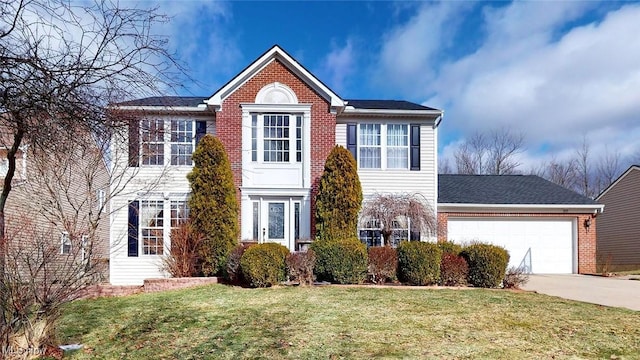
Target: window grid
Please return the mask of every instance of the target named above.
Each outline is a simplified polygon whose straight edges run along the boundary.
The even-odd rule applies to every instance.
[[[296,119],[296,162],[301,162],[302,160],[302,116],[297,114]]]
[[[409,140],[408,126],[405,124],[389,124],[387,127],[387,168],[402,169],[407,169],[409,164]]]
[[[61,248],[60,253],[63,254],[70,254],[71,252],[72,245],[69,233],[64,231],[61,235]]]
[[[141,201],[140,220],[142,244],[143,249],[142,253],[145,255],[162,255],[164,250],[163,231],[164,220],[163,201],[155,200]]]
[[[193,130],[193,126],[194,122],[190,120],[171,120],[171,165],[192,165],[193,139],[194,141]]]
[[[264,147],[264,162],[289,162],[289,115],[264,115],[263,141]]]
[[[141,135],[142,157],[142,165],[164,165],[164,120],[154,119],[152,120],[141,120]]]
[[[257,131],[257,115],[253,113],[252,118],[251,133],[251,137],[252,161],[256,162],[257,160],[257,153],[258,155],[257,145],[258,141],[257,136],[258,132]]]
[[[181,201],[171,201],[170,205],[171,209],[170,214],[171,215],[170,222],[172,228],[176,228],[185,223],[189,219],[190,211],[187,200],[183,200]]]
[[[381,168],[381,124],[360,124],[359,149],[359,160],[360,168]]]

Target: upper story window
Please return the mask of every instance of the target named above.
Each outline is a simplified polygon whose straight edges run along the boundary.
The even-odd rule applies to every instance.
[[[0,177],[5,177],[8,171],[9,165],[8,159],[0,159]]]
[[[302,162],[302,122],[303,116],[300,114],[252,114],[251,148],[252,162],[273,162],[277,163]]]
[[[365,169],[409,169],[409,126],[406,124],[379,124],[375,123],[371,124],[364,123],[359,125],[358,130],[359,134],[358,139],[358,163],[360,168]]]
[[[377,123],[347,123],[346,147],[353,155],[360,169],[408,169],[414,171],[420,171],[420,134],[421,124],[415,124]]]
[[[71,239],[69,233],[65,231],[61,234],[61,238],[60,253],[63,254],[70,254],[71,252],[72,244]]]
[[[169,120],[159,119],[146,119],[140,121],[140,152],[142,165],[184,165],[188,166],[192,165],[192,154],[194,150],[198,139],[202,137],[206,130],[206,122],[182,119],[173,119]]]

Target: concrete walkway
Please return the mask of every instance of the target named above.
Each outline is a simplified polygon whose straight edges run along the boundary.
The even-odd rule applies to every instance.
[[[530,275],[528,283],[523,288],[524,290],[533,291],[544,294],[574,300],[608,306],[627,308],[633,310],[640,311],[640,280],[629,280],[629,277],[613,278],[584,275]]]

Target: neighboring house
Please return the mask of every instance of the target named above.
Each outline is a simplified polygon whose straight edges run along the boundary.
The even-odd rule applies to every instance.
[[[562,246],[569,247],[568,254],[562,255],[563,266],[539,269],[552,272],[591,272],[595,270],[595,216],[603,208],[567,190],[560,193],[577,197],[576,203],[557,203],[555,198],[543,196],[553,185],[535,186],[513,196],[527,195],[528,191],[540,192],[541,199],[531,204],[511,197],[505,198],[502,203],[472,202],[463,210],[445,198],[444,204],[438,203],[437,148],[438,127],[444,113],[440,110],[405,101],[375,100],[351,100],[340,97],[278,46],[274,46],[253,62],[209,97],[155,97],[129,101],[115,105],[113,109],[128,113],[133,119],[127,133],[117,134],[112,143],[112,173],[123,173],[130,178],[120,193],[112,198],[110,279],[113,285],[142,284],[144,279],[168,276],[162,270],[162,259],[170,249],[170,231],[188,216],[187,200],[190,190],[186,176],[192,169],[191,155],[203,134],[213,134],[224,144],[231,163],[240,211],[241,240],[279,243],[292,250],[314,237],[314,197],[326,158],[336,143],[350,150],[356,160],[365,201],[375,193],[418,193],[432,207],[438,209],[444,236],[448,225],[452,234],[461,234],[453,223],[464,218],[491,219],[495,225],[506,219],[528,219],[546,231],[555,231],[554,222],[563,231]],[[359,229],[360,239],[370,245],[380,244],[380,234],[374,221]],[[435,240],[437,234],[416,232],[400,222],[394,225],[395,233],[424,241]],[[481,183],[474,191],[484,194],[508,183]],[[539,254],[536,245],[532,243],[532,270],[537,271]],[[513,252],[514,262],[525,254]],[[488,234],[480,240],[490,240],[496,237]],[[591,227],[582,226],[588,218]]]
[[[35,154],[28,145],[22,145],[16,156],[16,170],[12,183],[12,187],[5,206],[5,221],[9,250],[9,258],[29,261],[33,270],[46,262],[49,281],[71,280],[91,266],[92,279],[108,283],[108,247],[109,221],[108,187],[109,182],[106,165],[93,146],[78,146],[86,151],[82,153],[55,155],[51,152]],[[8,166],[6,145],[0,147],[0,189],[3,185]],[[98,221],[98,213],[103,213],[102,220]],[[2,133],[2,139],[9,138],[8,134]],[[31,251],[36,245],[39,251]],[[41,267],[39,275],[44,277]],[[48,259],[43,261],[43,253]],[[10,139],[2,143],[10,143]],[[89,156],[89,152],[95,156]]]
[[[634,165],[629,168],[597,197],[596,201],[606,206],[607,211],[599,217],[597,240],[597,258],[599,270],[604,271],[619,271],[640,269],[640,165]]]
[[[588,198],[534,175],[439,175],[438,213],[439,239],[460,242],[482,241],[506,247],[510,254],[509,266],[524,266],[527,271],[535,273],[595,273],[596,217],[602,216],[603,206]]]

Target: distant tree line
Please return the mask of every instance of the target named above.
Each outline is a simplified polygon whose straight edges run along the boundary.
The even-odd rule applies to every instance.
[[[581,144],[570,157],[559,159],[555,157],[530,168],[523,168],[517,156],[525,151],[525,139],[524,134],[503,128],[490,130],[486,132],[476,132],[464,141],[454,153],[453,165],[447,159],[440,162],[438,170],[440,174],[477,174],[494,175],[527,174],[537,175],[557,184],[577,192],[590,198],[594,198],[620,176],[622,172],[632,164],[640,162],[640,153],[634,157],[623,158],[619,152],[608,148],[597,158],[591,149],[589,140],[585,135]]]

